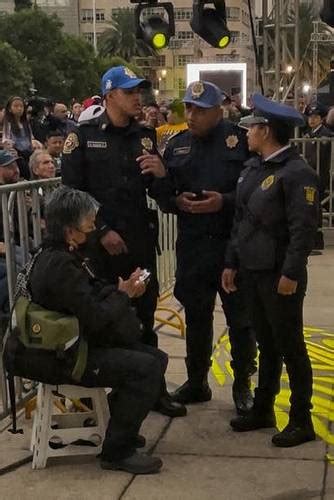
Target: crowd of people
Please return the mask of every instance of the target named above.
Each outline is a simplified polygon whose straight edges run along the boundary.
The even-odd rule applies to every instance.
[[[101,97],[94,96],[83,103],[73,103],[69,113],[64,103],[46,104],[29,120],[29,108],[21,97],[12,97],[6,105],[2,122],[2,150],[0,154],[0,184],[16,183],[20,176],[26,179],[43,179],[61,175],[63,185],[52,194],[45,207],[45,239],[34,262],[29,284],[32,301],[47,309],[75,315],[88,345],[87,363],[80,383],[91,386],[112,387],[109,397],[110,419],[103,445],[101,467],[139,473],[157,472],[163,464],[159,458],[136,452],[146,441],[140,433],[141,423],[151,409],[173,418],[187,416],[186,405],[207,402],[212,398],[208,375],[211,364],[213,333],[213,315],[217,293],[220,297],[229,331],[234,379],[232,394],[237,416],[230,423],[234,431],[241,432],[276,426],[274,403],[279,390],[283,361],[286,365],[291,389],[289,424],[273,436],[272,443],[280,447],[296,446],[315,439],[311,417],[312,371],[303,336],[303,304],[307,280],[307,258],[313,249],[319,222],[320,205],[329,183],[327,157],[321,161],[320,181],[311,158],[309,166],[290,142],[295,126],[304,127],[305,120],[301,111],[255,94],[250,110],[243,109],[239,101],[228,96],[212,83],[201,81],[190,83],[183,99],[161,104],[141,105],[141,93],[151,85],[124,66],[110,68],[101,78]],[[174,295],[184,307],[186,327],[186,360],[187,380],[171,395],[167,391],[164,375],[168,361],[167,355],[158,349],[158,338],[153,326],[159,291],[156,264],[159,228],[157,212],[148,207],[147,194],[156,201],[160,209],[177,216],[178,234],[176,249],[177,265]],[[7,357],[15,367],[15,374],[50,383],[72,383],[71,374],[78,352],[75,343],[60,360],[55,354],[24,348],[14,336],[10,336],[6,346]],[[318,105],[307,108],[309,137],[331,136],[323,124],[324,116]],[[257,387],[253,396],[250,379],[257,369],[257,348],[260,352]]]

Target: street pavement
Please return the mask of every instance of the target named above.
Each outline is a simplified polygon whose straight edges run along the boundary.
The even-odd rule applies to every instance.
[[[317,441],[289,449],[277,449],[271,443],[272,429],[240,434],[232,431],[228,423],[235,414],[231,394],[232,379],[229,364],[229,346],[224,316],[218,304],[215,313],[215,347],[213,369],[210,376],[214,397],[211,402],[190,407],[187,417],[173,420],[152,412],[143,425],[142,432],[147,438],[147,448],[163,459],[164,465],[160,473],[152,476],[134,476],[126,473],[101,470],[97,459],[89,457],[50,459],[46,469],[37,471],[31,470],[31,463],[27,463],[10,472],[6,468],[30,458],[29,445],[31,422],[20,418],[20,424],[24,429],[24,434],[13,436],[4,429],[0,434],[0,500],[37,500],[41,499],[84,500],[307,500],[334,500],[334,317],[333,308],[334,286],[334,247],[329,247],[322,256],[311,257],[309,268],[309,288],[305,303],[305,335],[314,370],[314,421],[318,437]],[[184,365],[185,343],[177,329],[163,326],[159,331],[160,347],[169,353],[170,360],[167,376],[169,390],[174,389],[186,379]],[[286,375],[282,375],[282,393],[277,397],[276,408],[279,429],[286,425],[289,393]],[[178,307],[172,298],[168,306]]]

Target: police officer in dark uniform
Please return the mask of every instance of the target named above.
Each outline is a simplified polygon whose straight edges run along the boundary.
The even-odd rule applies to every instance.
[[[62,177],[64,184],[90,193],[100,205],[97,216],[98,241],[90,255],[99,274],[113,282],[118,282],[119,276],[126,280],[136,268],[148,269],[151,274],[146,293],[133,302],[143,326],[143,342],[153,346],[157,346],[157,336],[153,329],[158,293],[158,284],[156,270],[156,250],[158,238],[158,220],[156,211],[148,209],[146,194],[154,198],[158,195],[157,179],[165,176],[165,170],[160,157],[157,153],[155,131],[138,123],[135,118],[141,111],[141,90],[150,86],[148,81],[137,77],[130,69],[124,66],[117,66],[107,71],[102,78],[102,94],[105,100],[106,111],[102,115],[80,124],[77,131],[70,133],[65,142],[63,154]],[[166,391],[165,397],[161,399],[158,410],[170,416],[178,416],[185,415],[186,409],[168,399]]]
[[[276,446],[285,447],[293,446],[315,439],[311,417],[312,371],[303,336],[303,304],[307,283],[307,259],[312,249],[317,227],[318,209],[318,178],[316,174],[289,143],[289,139],[293,134],[293,127],[304,123],[302,115],[293,108],[271,101],[260,95],[254,95],[253,100],[255,108],[253,116],[242,119],[241,124],[249,128],[248,135],[249,149],[259,155],[248,161],[239,179],[236,198],[236,211],[232,237],[226,256],[226,268],[223,274],[223,286],[226,292],[235,292],[236,286],[234,279],[241,268],[246,275],[247,290],[252,312],[252,320],[255,330],[260,353],[258,386],[255,392],[254,407],[248,415],[231,420],[232,429],[240,432],[275,426],[274,400],[280,389],[280,379],[283,360],[286,366],[291,390],[289,422],[283,431],[273,436],[272,441]]]
[[[316,170],[320,178],[320,203],[324,200],[330,187],[331,152],[331,142],[329,141],[324,142],[308,141],[305,147],[305,157],[311,167]],[[309,127],[304,136],[306,138],[314,139],[334,137],[333,132],[322,123],[327,114],[327,108],[318,102],[317,104],[310,106],[306,109],[306,114]],[[315,250],[322,250],[324,247],[324,243],[323,234],[321,230],[322,224],[322,212],[319,210],[319,226],[315,242]]]
[[[165,164],[169,173],[165,201],[160,207],[164,210],[178,215],[177,265],[175,295],[185,308],[187,361],[188,380],[172,395],[175,400],[186,404],[211,400],[212,394],[208,382],[208,374],[211,363],[213,332],[213,314],[217,292],[220,296],[229,328],[234,375],[233,394],[238,413],[248,412],[253,403],[250,387],[250,375],[255,372],[256,345],[241,295],[229,296],[222,289],[220,283],[225,246],[230,234],[233,217],[235,188],[243,163],[249,157],[244,131],[230,122],[222,119],[222,94],[220,89],[212,83],[199,81],[189,85],[184,99],[189,130],[182,132],[170,139],[164,154]]]

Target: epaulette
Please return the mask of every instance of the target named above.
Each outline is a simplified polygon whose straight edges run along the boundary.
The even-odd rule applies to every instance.
[[[89,125],[90,126],[98,126],[99,124],[98,116],[94,118],[89,119],[91,120],[86,120],[79,123],[78,125],[79,129],[80,127]]]

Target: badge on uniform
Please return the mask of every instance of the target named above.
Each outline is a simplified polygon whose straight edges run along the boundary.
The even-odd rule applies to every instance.
[[[261,184],[261,187],[263,191],[264,191],[270,188],[273,184],[275,180],[275,176],[274,175],[270,175],[266,179],[265,178]]]
[[[191,87],[192,97],[196,99],[196,98],[200,98],[203,93],[204,93],[205,89],[203,83],[200,81],[193,83],[193,85]]]
[[[236,147],[239,142],[238,136],[235,135],[231,135],[226,138],[226,144],[228,148],[232,149]]]
[[[149,151],[148,152],[152,151],[153,147],[153,142],[149,137],[145,137],[141,139],[141,143],[145,150]]]
[[[304,186],[305,198],[308,204],[309,204],[313,205],[315,201],[316,188],[308,186]]]
[[[66,154],[71,154],[78,146],[79,148],[79,140],[77,134],[72,132],[72,133],[69,134],[65,141],[63,149],[63,153]]]

